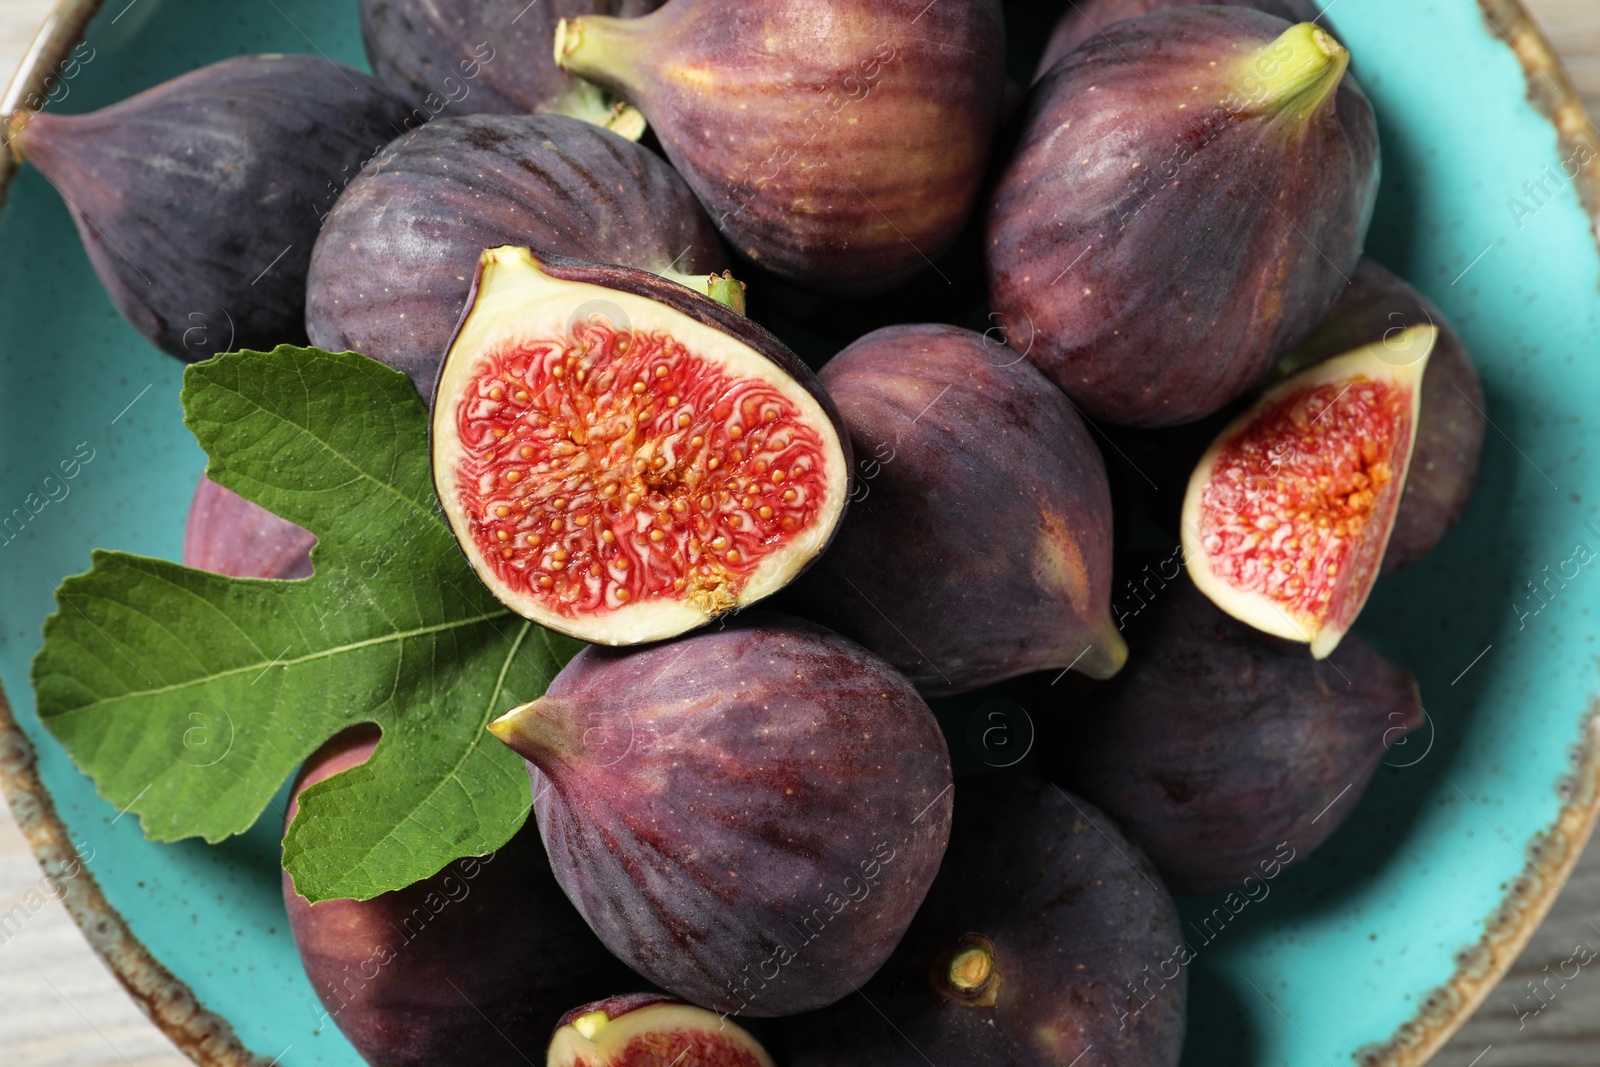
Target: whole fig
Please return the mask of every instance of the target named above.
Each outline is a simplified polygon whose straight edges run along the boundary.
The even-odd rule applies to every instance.
[[[1376,127],[1370,104],[1346,72],[1348,52],[1323,30],[1238,6],[1174,9],[1114,24],[1054,67],[1029,93],[1019,148],[999,180],[988,218],[989,296],[1010,344],[1044,370],[1089,416],[1131,425],[1160,426],[1198,420],[1243,394],[1330,309],[1359,259],[1374,205],[1379,169]]]
[[[528,245],[539,251],[659,273],[690,284],[726,267],[725,251],[690,190],[668,165],[649,150],[590,124],[561,116],[480,115],[435,121],[392,143],[340,197],[321,232],[311,263],[305,321],[312,342],[325,349],[359,351],[409,375],[425,398],[431,397],[438,370],[464,308],[482,251],[502,245]]]
[[[571,1005],[639,984],[592,935],[556,885],[536,830],[530,823],[496,853],[457,860],[435,875],[406,888],[365,900],[340,899],[311,904],[296,893],[287,871],[283,875],[283,892],[291,929],[308,976],[327,1013],[372,1067],[431,1067],[443,1063],[469,1063],[479,1067],[524,1067],[523,1049],[539,1048]],[[295,784],[284,825],[296,818],[300,791],[366,760],[378,743],[376,728],[355,728],[336,737],[308,759]]]
[[[999,118],[1003,85],[1004,32],[998,0],[927,4],[926,0],[757,0],[728,6],[712,0],[669,0],[661,9],[638,19],[583,17],[564,21],[557,33],[556,53],[563,67],[619,94],[642,110],[666,150],[734,248],[776,274],[829,292],[858,295],[886,291],[924,268],[955,238],[978,193]]]
[[[341,183],[401,130],[411,107],[368,76],[317,56],[248,56],[212,64],[88,115],[20,114],[12,118],[13,148],[43,172],[65,199],[92,263],[114,304],[133,327],[164,351],[192,363],[223,351],[305,343],[306,280],[313,244]]]
[[[1111,504],[1104,462],[1070,401],[1033,366],[999,342],[954,326],[916,325],[879,329],[843,350],[819,374],[847,426],[859,469],[852,506],[833,545],[794,586],[793,609],[863,643],[903,672],[926,695],[950,695],[1032,671],[1073,667],[1100,678],[1115,674],[1127,651],[1110,618]]]
[[[949,835],[951,775],[948,751],[935,718],[910,685],[877,656],[811,623],[756,613],[718,630],[633,649],[585,648],[557,675],[544,696],[491,724],[490,730],[529,760],[538,822],[558,880],[599,937],[623,960],[666,990],[704,1007],[751,1016],[791,1015],[836,1001],[867,980],[892,952],[932,882]]]
[[[1063,57],[1114,23],[1173,8],[1213,5],[1217,0],[1071,0],[1052,33],[1033,79],[1039,80]],[[1229,5],[1252,8],[1294,23],[1319,21],[1321,13],[1315,0],[1225,0]]]
[[[1148,603],[1129,615],[1128,639],[1133,652],[1129,666],[1114,681],[1053,686],[1064,713],[1041,721],[1041,755],[1055,779],[1107,811],[1153,860],[1175,893],[1200,893],[1233,888],[1286,842],[1290,856],[1304,856],[1320,845],[1352,811],[1386,750],[1425,720],[1414,678],[1351,634],[1326,661],[1312,660],[1302,647],[1259,634],[1220,611],[1174,567],[1173,576],[1146,577]]]
[[[784,1022],[790,1067],[924,1067],[930,1060],[967,1067],[1171,1067],[1178,1063],[1184,1036],[1188,954],[1175,905],[1146,858],[1089,802],[1037,781],[993,779],[961,781],[949,851],[927,900],[889,963],[856,995],[820,1014]]]
[[[202,475],[191,503],[185,531],[182,561],[186,566],[234,577],[292,579],[309,577],[313,572],[309,549],[317,542],[314,535]]]

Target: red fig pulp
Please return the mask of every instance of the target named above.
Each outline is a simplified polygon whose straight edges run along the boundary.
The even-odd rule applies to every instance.
[[[655,994],[633,994],[609,998],[568,1012],[550,1043],[546,1067],[760,1067],[774,1067],[771,1057],[749,1033],[723,1016]]]
[[[907,682],[878,657],[821,627],[782,617],[750,615],[724,628],[636,649],[585,648],[560,672],[544,696],[491,724],[490,730],[530,761],[538,823],[559,882],[599,936],[617,956],[664,989],[702,1006],[749,1016],[791,1015],[836,1001],[867,980],[897,944],[934,877],[949,834],[951,778],[948,750],[932,713]]]
[[[546,627],[599,643],[628,644],[671,636],[781,589],[824,548],[841,519],[848,493],[849,451],[831,404],[812,373],[776,339],[734,312],[671,282],[623,269],[540,263],[524,248],[486,251],[470,306],[442,367],[432,415],[434,470],[440,501],[474,570],[507,606]]]

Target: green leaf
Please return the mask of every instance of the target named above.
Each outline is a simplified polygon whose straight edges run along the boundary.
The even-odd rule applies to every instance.
[[[293,581],[234,579],[123,553],[96,551],[91,572],[64,581],[32,671],[40,717],[109,802],[140,817],[146,836],[163,841],[199,836],[212,843],[250,828],[295,766],[328,738],[356,722],[377,723],[384,735],[368,762],[307,789],[283,850],[285,866],[307,899],[368,898],[429,876],[457,857],[486,853],[504,844],[525,820],[532,799],[523,761],[483,729],[491,717],[543,693],[550,678],[581,646],[509,613],[474,576],[439,512],[430,480],[426,409],[406,377],[362,356],[283,347],[270,353],[236,352],[187,368],[183,392],[187,424],[207,452],[211,478],[317,535],[311,578]]]

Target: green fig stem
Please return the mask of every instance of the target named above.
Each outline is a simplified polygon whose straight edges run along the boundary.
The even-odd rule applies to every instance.
[[[949,951],[940,956],[931,975],[936,989],[946,998],[971,1007],[990,1007],[996,1003],[1001,979],[995,946],[988,938],[975,934],[965,936]]]
[[[639,141],[648,126],[642,114],[630,105],[618,100],[594,83],[574,76],[567,91],[560,96],[548,101],[544,109],[548,112],[582,120],[609,130],[631,141]]]
[[[1108,613],[1087,636],[1088,647],[1069,653],[1074,657],[1071,661],[1072,668],[1089,677],[1098,680],[1109,679],[1119,672],[1126,663],[1129,656],[1129,651],[1125,641]]]
[[[20,139],[21,132],[32,120],[36,112],[29,109],[19,109],[11,114],[6,121],[6,141],[13,159],[15,163],[20,164],[25,161]]]
[[[566,762],[582,751],[584,744],[584,721],[583,710],[587,702],[578,698],[548,695],[514,708],[487,725],[489,732],[524,758],[546,771],[552,762]]]
[[[662,277],[678,283],[730,308],[743,316],[746,312],[746,286],[734,278],[730,272],[706,275],[685,275],[669,269],[657,273]]]
[[[1298,122],[1303,121],[1330,99],[1341,82],[1350,60],[1350,53],[1325,30],[1311,23],[1300,23],[1286,31],[1272,43],[1253,54],[1241,67],[1240,90],[1250,104],[1260,111],[1275,112]]]
[[[638,93],[645,82],[638,62],[649,48],[653,15],[634,18],[590,16],[560,20],[556,31],[554,55],[557,65],[614,93],[631,103],[638,103]]]

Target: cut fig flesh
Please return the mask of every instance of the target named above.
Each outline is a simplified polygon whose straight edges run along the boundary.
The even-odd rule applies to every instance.
[[[808,370],[776,340],[728,309],[671,282],[630,270],[538,261],[527,249],[501,248],[484,252],[472,298],[441,370],[432,419],[434,477],[441,504],[475,571],[507,607],[544,626],[599,644],[632,644],[669,637],[782,589],[825,547],[841,519],[848,493],[849,456],[830,402]]]
[[[547,1056],[547,1067],[641,1067],[658,1064],[679,1067],[773,1067],[773,1061],[760,1044],[743,1028],[711,1011],[667,999],[639,996],[642,1006],[629,1008],[625,997],[595,1005],[575,1015],[570,1013],[553,1037]]]
[[[1266,633],[1308,644],[1318,660],[1331,653],[1363,607],[1377,577],[1402,494],[1415,438],[1423,375],[1438,334],[1434,326],[1420,326],[1309,368],[1272,388],[1226,428],[1204,455],[1191,478],[1184,503],[1182,539],[1188,570],[1199,589],[1228,614]]]

